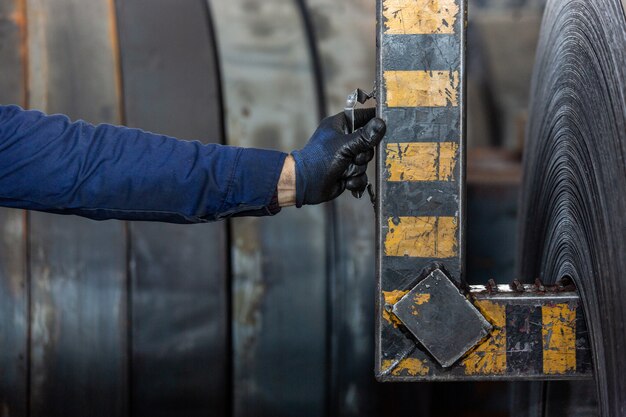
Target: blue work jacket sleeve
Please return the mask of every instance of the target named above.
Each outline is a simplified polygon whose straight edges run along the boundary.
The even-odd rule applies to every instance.
[[[0,205],[63,214],[74,214],[98,220],[113,219],[160,221],[178,223],[197,223],[244,215],[269,215],[277,212],[276,189],[286,154],[276,151],[201,144],[196,141],[186,141],[133,129],[103,124],[95,126],[82,121],[72,122],[63,115],[47,116],[37,111],[25,111],[16,106],[0,106]]]

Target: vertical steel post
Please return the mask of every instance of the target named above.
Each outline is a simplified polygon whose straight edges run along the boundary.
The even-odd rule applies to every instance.
[[[390,308],[434,268],[441,268],[455,282],[462,283],[464,268],[465,140],[464,107],[466,0],[378,0],[378,65],[377,76],[378,112],[388,125],[387,134],[378,154],[377,186],[378,258],[378,292],[376,376],[382,380],[392,380],[395,376],[420,375],[427,371],[420,359],[423,353],[417,349],[415,342],[404,334]]]

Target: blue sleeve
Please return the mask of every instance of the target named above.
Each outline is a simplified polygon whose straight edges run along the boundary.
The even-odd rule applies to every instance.
[[[0,106],[0,205],[63,214],[75,214],[98,220],[111,219],[163,221],[177,223],[197,223],[244,215],[269,215],[277,212],[276,189],[286,154],[276,151],[201,144],[196,141],[186,141],[133,129],[103,124],[96,126],[80,121],[72,123],[66,116],[47,116],[37,111],[25,111],[16,106]]]

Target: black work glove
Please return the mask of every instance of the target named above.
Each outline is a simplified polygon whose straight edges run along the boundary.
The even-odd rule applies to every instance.
[[[385,123],[380,119],[375,117],[375,109],[356,109],[355,114],[355,132],[348,134],[348,121],[343,112],[324,119],[305,147],[301,150],[291,153],[295,161],[296,175],[296,206],[300,207],[304,205],[319,204],[336,198],[346,189],[363,194],[368,183],[366,172],[368,162],[373,159],[375,147],[381,142],[386,130]]]

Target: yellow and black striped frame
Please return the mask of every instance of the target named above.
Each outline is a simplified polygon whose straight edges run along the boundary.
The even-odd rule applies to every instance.
[[[451,367],[443,368],[416,341],[393,312],[393,306],[419,282],[435,269],[439,269],[458,286],[467,288],[464,282],[465,180],[465,43],[467,0],[378,0],[378,69],[377,84],[378,114],[387,122],[387,134],[378,154],[377,189],[378,256],[377,261],[378,287],[376,350],[376,378],[382,381],[456,380],[575,379],[591,377],[591,356],[582,308],[576,291],[543,293],[527,286],[521,293],[501,290],[493,294],[485,288],[475,288],[465,294],[493,327],[489,335]]]
[[[466,0],[378,0],[378,111],[387,124],[387,134],[378,154],[377,199],[378,244],[378,289],[377,350],[376,372],[379,376],[388,373],[387,364],[410,359],[416,344],[404,336],[393,321],[386,320],[385,305],[389,305],[389,298],[415,284],[434,267],[442,269],[458,284],[462,283],[464,264],[465,144],[464,139],[465,20]]]

